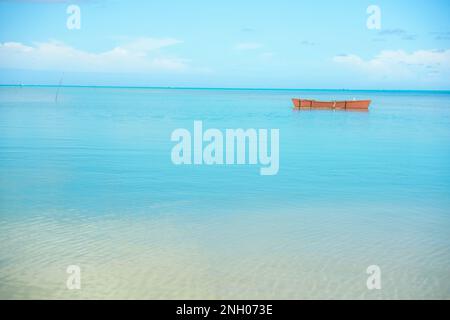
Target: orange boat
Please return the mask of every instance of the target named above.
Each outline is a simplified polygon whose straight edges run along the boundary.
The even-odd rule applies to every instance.
[[[292,99],[295,108],[300,109],[315,109],[350,110],[368,110],[371,100],[357,100],[335,101],[320,101],[304,99]]]

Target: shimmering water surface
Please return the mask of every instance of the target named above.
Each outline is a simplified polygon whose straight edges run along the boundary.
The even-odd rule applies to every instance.
[[[61,87],[57,99],[55,87],[0,87],[0,298],[149,298],[206,299],[389,298],[450,299],[450,93],[440,92],[172,89]],[[204,128],[280,128],[280,170],[277,176],[260,176],[258,166],[174,166],[171,161],[171,132],[178,128],[193,129],[193,120],[202,120]],[[371,112],[292,111],[291,97],[330,99],[372,98]],[[366,267],[377,264],[381,269],[382,290],[369,291],[366,286]],[[81,290],[68,290],[66,267],[77,264],[81,269]]]

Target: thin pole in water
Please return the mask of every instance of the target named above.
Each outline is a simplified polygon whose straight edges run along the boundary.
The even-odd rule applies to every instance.
[[[65,73],[62,73],[61,78],[60,78],[56,93],[55,97],[55,101],[57,104],[59,92],[62,82],[64,74]]]

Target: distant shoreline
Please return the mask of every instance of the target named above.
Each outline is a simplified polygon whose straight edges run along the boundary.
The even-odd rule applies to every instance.
[[[67,88],[96,88],[103,89],[101,88],[109,89],[113,88],[122,89],[148,89],[171,90],[217,90],[240,91],[319,91],[342,92],[390,92],[388,93],[403,92],[405,93],[412,92],[435,93],[450,94],[450,89],[446,90],[426,90],[404,89],[328,89],[306,88],[261,88],[217,87],[200,87],[156,86],[125,86],[103,85],[65,85],[51,84],[47,85],[41,84],[0,84],[0,87],[43,87],[54,88],[58,87]]]

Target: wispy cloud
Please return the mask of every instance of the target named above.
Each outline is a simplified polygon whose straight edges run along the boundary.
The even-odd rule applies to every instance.
[[[249,33],[257,31],[253,28],[249,27],[244,27],[240,29],[242,30],[240,31],[245,32],[249,32]]]
[[[304,40],[300,42],[301,45],[306,46],[315,46],[316,44],[317,43],[308,40]]]
[[[450,32],[432,32],[429,34],[433,35],[435,40],[450,40]]]
[[[255,50],[263,48],[263,45],[259,43],[255,42],[247,42],[245,43],[240,43],[236,44],[234,48],[237,50],[242,51]]]
[[[382,51],[372,59],[365,60],[357,55],[351,54],[338,55],[333,58],[333,61],[359,71],[373,78],[381,78],[394,80],[397,79],[425,80],[426,78],[440,76],[444,78],[450,74],[450,49],[445,50],[420,50],[410,53],[400,50],[393,51],[389,50]]]
[[[259,57],[260,57],[261,60],[266,61],[271,60],[275,55],[275,53],[271,52],[265,52],[261,53]]]
[[[394,37],[399,38],[403,40],[416,40],[418,36],[416,34],[408,32],[406,30],[398,28],[394,28],[396,29],[386,29],[380,30],[377,34],[378,38],[374,38],[377,40],[375,41],[380,41],[390,37]]]
[[[0,68],[9,68],[39,70],[77,71],[108,72],[127,72],[180,71],[186,69],[188,60],[168,55],[162,52],[162,49],[171,46],[181,43],[179,40],[170,38],[139,38],[103,52],[98,53],[81,50],[75,48],[58,41],[40,42],[29,45],[18,42],[10,42],[0,43]]]

